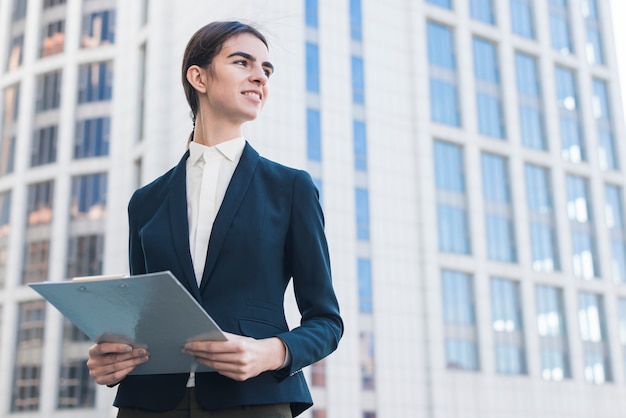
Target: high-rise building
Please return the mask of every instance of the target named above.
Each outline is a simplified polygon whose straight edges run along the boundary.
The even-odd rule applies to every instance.
[[[27,287],[28,283],[89,275],[128,272],[126,204],[133,190],[158,176],[181,159],[192,124],[180,81],[180,67],[185,43],[196,29],[213,20],[235,19],[256,22],[268,38],[275,68],[269,102],[260,119],[246,126],[245,137],[266,157],[310,171],[319,189],[325,213],[335,285],[347,329],[337,352],[305,370],[316,404],[303,416],[314,418],[389,418],[394,417],[465,418],[620,417],[626,415],[626,160],[625,131],[609,0],[205,0],[0,0],[0,417],[112,417],[114,389],[94,385],[84,363],[91,342]],[[290,296],[286,308],[297,327],[297,306]]]

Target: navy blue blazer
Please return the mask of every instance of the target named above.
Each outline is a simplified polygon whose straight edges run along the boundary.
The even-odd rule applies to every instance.
[[[215,410],[246,405],[290,403],[293,415],[298,415],[313,404],[301,369],[323,358],[335,350],[343,333],[343,324],[332,285],[329,256],[324,230],[324,220],[316,189],[308,173],[281,165],[261,157],[247,142],[213,225],[201,286],[197,285],[190,252],[186,198],[186,166],[187,152],[175,167],[151,183],[135,192],[128,205],[129,225],[129,254],[131,275],[170,270],[213,318],[224,331],[256,338],[278,337],[286,344],[291,354],[291,365],[278,371],[266,372],[242,383],[215,373],[198,373],[195,378],[197,399],[204,409]],[[177,406],[184,396],[188,374],[128,376],[120,383],[114,405],[118,407],[133,407],[156,411],[170,410]],[[301,325],[289,331],[283,308],[286,287],[291,278],[301,317]]]

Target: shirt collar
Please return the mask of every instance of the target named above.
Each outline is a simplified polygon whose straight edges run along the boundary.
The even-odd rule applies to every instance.
[[[226,158],[232,162],[234,162],[243,152],[245,145],[245,141],[244,137],[238,137],[210,147],[193,141],[189,143],[189,152],[190,150],[189,162],[194,166],[206,152],[211,152],[211,150],[216,150]]]

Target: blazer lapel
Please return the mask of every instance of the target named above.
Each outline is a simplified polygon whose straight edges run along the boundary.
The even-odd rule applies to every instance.
[[[203,274],[200,290],[202,292],[206,286],[229,228],[236,213],[244,197],[252,178],[259,160],[259,154],[246,142],[242,155],[229,184],[223,201],[218,212],[212,228],[206,261]]]
[[[194,272],[189,243],[189,231],[187,209],[186,182],[186,161],[189,155],[189,151],[187,151],[175,169],[171,181],[168,195],[169,215],[169,224],[176,254],[184,276],[177,279],[200,301],[200,295]]]

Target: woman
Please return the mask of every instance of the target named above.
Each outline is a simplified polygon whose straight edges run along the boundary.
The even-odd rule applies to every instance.
[[[237,22],[214,22],[198,30],[189,41],[183,59],[182,80],[194,123],[188,149],[179,164],[150,184],[136,191],[129,203],[129,254],[131,275],[170,270],[228,335],[228,342],[200,341],[185,344],[183,351],[218,372],[188,374],[128,376],[135,366],[149,360],[149,351],[123,344],[103,343],[90,347],[88,364],[90,372],[98,384],[119,385],[115,404],[119,409],[118,417],[263,417],[296,416],[313,404],[300,369],[323,358],[335,350],[344,330],[331,280],[329,257],[317,191],[306,172],[285,167],[261,157],[242,137],[242,124],[257,117],[268,97],[270,77],[273,71],[265,37],[251,26]],[[285,288],[291,278],[301,316],[301,326],[288,330],[283,308]]]

